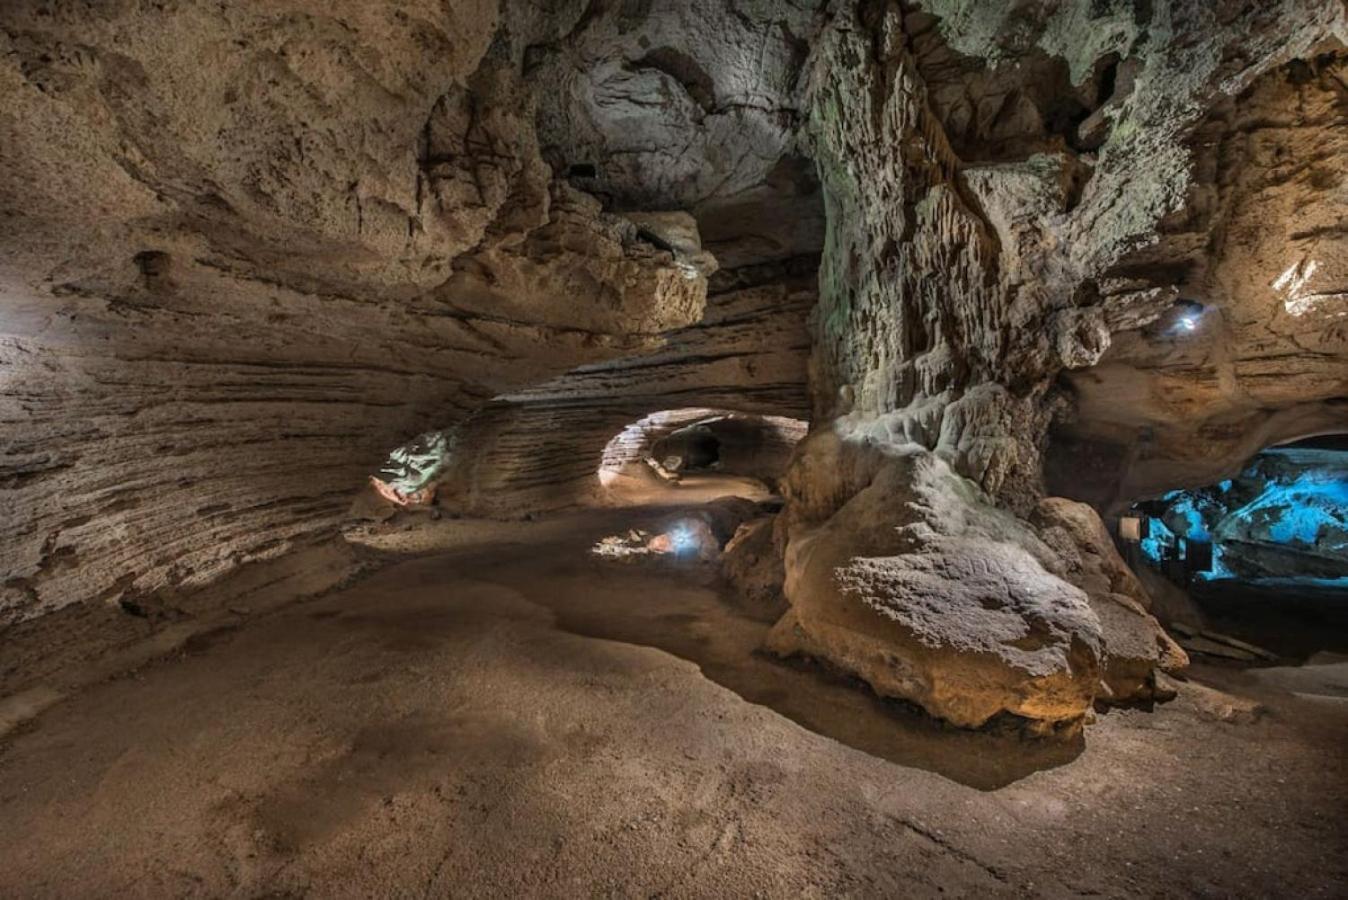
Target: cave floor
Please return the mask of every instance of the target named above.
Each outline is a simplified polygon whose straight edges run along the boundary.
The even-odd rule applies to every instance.
[[[1348,708],[1296,697],[1230,671],[1196,667],[1177,700],[1151,710],[1115,710],[1100,716],[1076,745],[1030,745],[1013,734],[956,732],[808,666],[782,664],[752,652],[768,625],[735,611],[708,571],[695,564],[630,564],[596,558],[587,551],[597,538],[647,521],[655,510],[601,510],[538,522],[485,526],[453,521],[366,529],[368,552],[410,554],[347,588],[192,638],[182,652],[80,692],[0,740],[0,896],[1026,896],[1343,896],[1348,889]]]

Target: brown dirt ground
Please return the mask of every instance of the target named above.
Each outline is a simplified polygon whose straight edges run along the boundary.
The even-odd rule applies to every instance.
[[[1344,896],[1348,889],[1348,710],[1341,704],[1295,698],[1231,670],[1197,667],[1176,701],[1151,710],[1110,710],[1071,745],[1029,744],[1011,732],[957,732],[808,666],[790,666],[753,653],[768,625],[738,614],[704,567],[614,563],[587,552],[597,537],[643,522],[652,510],[611,510],[489,529],[452,521],[366,528],[358,537],[373,553],[418,552],[345,589],[195,636],[176,654],[82,690],[0,740],[0,897],[868,896]]]

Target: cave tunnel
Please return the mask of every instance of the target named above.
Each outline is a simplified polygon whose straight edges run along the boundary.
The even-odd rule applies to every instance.
[[[176,0],[172,3],[9,0],[0,4],[0,897],[1346,897],[1348,889],[1348,47],[1348,6],[1323,0],[1096,0],[576,0]]]
[[[684,471],[712,470],[718,467],[721,459],[722,440],[708,424],[700,423],[686,426],[668,436],[658,447],[652,448],[657,457],[665,460],[665,468]]]
[[[1348,632],[1348,433],[1328,433],[1285,442],[1257,453],[1229,477],[1210,485],[1167,491],[1160,496],[1135,503],[1118,524],[1125,555],[1139,572],[1158,574],[1174,586],[1161,588],[1172,597],[1188,599],[1170,612],[1186,628],[1211,620],[1257,644],[1261,642],[1284,656],[1310,657],[1319,652],[1343,653],[1348,647],[1343,638]],[[1193,646],[1231,658],[1249,657],[1251,650],[1199,643]]]
[[[791,418],[704,408],[687,408],[654,412],[624,426],[605,444],[596,476],[609,503],[644,502],[657,496],[695,493],[763,498],[775,494],[794,450],[809,429],[805,421]]]

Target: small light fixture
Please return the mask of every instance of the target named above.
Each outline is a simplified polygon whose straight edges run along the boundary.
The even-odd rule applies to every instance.
[[[673,552],[678,556],[698,550],[698,540],[692,528],[688,524],[680,523],[669,530],[668,534]]]
[[[1203,305],[1197,302],[1188,300],[1182,300],[1176,304],[1175,315],[1168,332],[1173,335],[1188,335],[1194,333],[1199,328],[1204,311]]]

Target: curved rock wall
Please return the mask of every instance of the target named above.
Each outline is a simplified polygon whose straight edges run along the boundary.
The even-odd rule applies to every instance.
[[[551,177],[533,133],[530,92],[512,59],[537,37],[499,19],[495,2],[293,3],[280,4],[180,3],[169,9],[17,1],[0,11],[0,220],[0,365],[2,578],[0,625],[95,597],[118,600],[173,586],[191,588],[236,566],[331,532],[352,495],[389,447],[420,431],[464,417],[492,396],[592,361],[659,345],[658,333],[699,320],[706,281],[590,197]]]
[[[777,650],[817,654],[963,725],[1011,712],[1051,729],[1072,727],[1093,698],[1148,696],[1154,670],[1181,663],[1089,507],[1044,494],[1045,445],[1052,482],[1104,508],[1176,480],[1208,479],[1262,442],[1323,430],[1344,412],[1344,6],[1319,0],[1050,3],[973,0],[692,0],[682,3],[497,0],[355,0],[150,4],[12,0],[0,12],[0,514],[0,626],[95,597],[133,602],[148,592],[189,587],[331,533],[351,497],[388,450],[429,429],[455,429],[443,495],[465,512],[512,514],[584,500],[609,439],[654,411],[702,407],[812,421],[786,480],[790,501],[774,533],[785,547],[788,612],[773,633]]]
[[[795,447],[805,436],[809,426],[804,421],[787,417],[727,412],[713,409],[684,409],[658,412],[630,424],[605,446],[599,471],[601,485],[617,476],[630,475],[643,478],[653,474],[647,460],[652,459],[673,474],[702,470],[757,479],[771,488],[785,472]]]
[[[1118,509],[1131,500],[1182,486],[1199,486],[1235,474],[1251,455],[1264,447],[1337,428],[1348,418],[1348,174],[1348,55],[1340,46],[1268,70],[1238,96],[1218,101],[1189,142],[1194,156],[1193,186],[1183,214],[1161,224],[1161,239],[1141,255],[1149,272],[1171,272],[1176,296],[1203,306],[1184,324],[1176,311],[1147,327],[1117,334],[1099,365],[1067,377],[1078,411],[1056,436],[1049,472],[1055,483],[1102,508]]]
[[[632,423],[657,411],[695,407],[803,419],[807,413],[806,366],[810,346],[805,321],[817,295],[812,277],[799,275],[756,287],[714,293],[708,298],[706,316],[698,325],[672,333],[658,352],[580,368],[529,390],[504,397],[488,405],[461,429],[458,445],[474,448],[453,461],[440,486],[443,504],[473,514],[512,515],[597,499],[598,473],[607,443]],[[780,274],[781,266],[770,266],[769,271]]]

